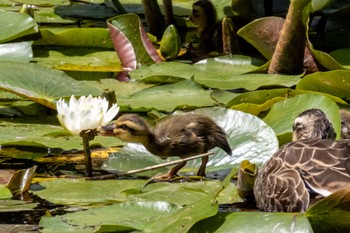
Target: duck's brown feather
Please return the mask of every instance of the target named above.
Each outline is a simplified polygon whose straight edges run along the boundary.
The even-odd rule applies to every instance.
[[[304,211],[308,208],[310,201],[310,191],[324,196],[329,194],[340,188],[350,185],[350,140],[345,140],[337,141],[317,139],[308,140],[293,142],[287,144],[274,154],[262,167],[259,171],[254,187],[254,193],[258,207],[265,211],[280,211],[293,212]]]

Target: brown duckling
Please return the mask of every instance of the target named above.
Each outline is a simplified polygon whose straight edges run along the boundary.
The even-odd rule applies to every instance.
[[[153,154],[158,156],[163,159],[173,156],[184,158],[207,152],[209,150],[218,147],[224,150],[230,156],[232,152],[226,138],[226,132],[220,127],[209,117],[197,114],[193,114],[177,115],[169,117],[157,123],[155,127],[151,127],[143,118],[135,114],[124,114],[112,123],[102,128],[102,135],[112,135],[126,142],[137,143],[143,144],[147,150]],[[154,178],[160,180],[168,180],[175,176],[180,169],[185,166],[186,162],[183,162],[170,169],[168,173]],[[208,156],[202,158],[202,163],[197,173],[198,176],[205,176],[205,171],[208,160]]]
[[[328,119],[326,115],[322,110],[318,109],[309,109],[304,111],[298,115],[294,121],[293,128],[293,141],[303,140],[312,138],[336,140],[336,134],[333,127],[331,122]]]
[[[260,169],[254,185],[254,195],[258,208],[264,211],[273,212],[302,212],[306,211],[310,204],[311,195],[327,196],[339,189],[350,185],[350,140],[343,140],[337,141],[322,139],[309,139],[289,143],[280,148]]]

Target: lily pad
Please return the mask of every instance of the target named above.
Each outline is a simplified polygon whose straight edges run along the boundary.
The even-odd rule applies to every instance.
[[[319,72],[305,76],[298,84],[296,88],[298,90],[308,90],[321,92],[326,93],[342,98],[346,100],[350,100],[350,95],[349,91],[350,85],[350,70],[335,70],[333,71],[323,72]]]
[[[252,232],[256,233],[277,232],[292,232],[309,233],[313,233],[312,228],[308,220],[304,214],[294,213],[274,213],[252,212],[236,212],[234,213],[219,213],[213,217],[207,219],[203,221],[199,222],[191,228],[190,233],[209,232],[221,233],[232,232]]]
[[[292,127],[294,120],[299,114],[305,110],[312,108],[316,108],[320,109],[325,112],[328,118],[332,123],[338,138],[340,137],[340,121],[339,110],[337,105],[334,101],[327,97],[321,94],[301,94],[283,101],[281,101],[273,105],[270,110],[266,117],[262,119],[275,131],[279,138],[280,144],[283,144],[292,140]]]
[[[0,88],[11,92],[46,106],[55,110],[55,99],[63,97],[68,97],[72,95],[80,96],[81,95],[101,95],[102,91],[99,89],[86,84],[84,84],[71,78],[61,71],[53,70],[44,67],[36,64],[12,62],[0,62]]]
[[[334,51],[329,54],[331,56],[339,63],[344,67],[348,69],[350,69],[350,48],[344,48],[346,49],[341,49]]]
[[[71,71],[99,72],[119,72],[123,70],[118,57],[114,51],[104,51],[98,48],[72,47],[65,47],[55,50],[46,50],[38,49],[34,50],[34,56],[33,60],[39,64],[47,67],[56,69],[60,70]]]
[[[48,154],[48,149],[59,148],[64,149],[62,150],[82,149],[82,141],[81,137],[71,135],[59,124],[56,117],[42,117],[35,116],[31,117],[10,119],[2,119],[0,130],[0,143],[1,147],[22,146],[26,147],[30,146],[42,152],[43,153],[31,153],[27,155],[23,152],[19,154],[23,158],[29,159],[33,156],[40,157],[44,156]],[[115,138],[98,136],[90,143],[91,145],[98,144],[107,147],[122,145],[121,141]]]
[[[108,29],[104,28],[67,28],[69,29],[43,28],[45,29],[40,29],[41,37],[40,39],[35,41],[33,45],[45,45],[66,46],[89,47],[96,47],[113,49],[113,45]]]
[[[32,47],[32,42],[19,42],[17,43],[8,43],[0,44],[0,61],[10,61],[23,62],[27,62],[31,61],[33,56]]]
[[[211,172],[228,169],[238,165],[241,161],[247,159],[254,163],[262,163],[268,159],[278,148],[278,142],[276,137],[274,131],[261,120],[255,116],[238,111],[221,108],[204,108],[195,110],[195,112],[212,117],[227,133],[229,143],[232,149],[232,156],[228,156],[225,152],[218,148],[213,149],[214,155],[210,156],[206,171]],[[136,148],[134,144],[127,144],[121,151],[112,154],[103,166],[103,169],[116,172],[126,171],[122,169],[136,169],[161,163],[163,162],[160,158],[149,153],[143,146],[139,145]],[[196,172],[200,165],[201,160],[189,161],[186,166],[182,171],[189,172]],[[146,174],[153,175],[161,171],[157,170]]]
[[[55,180],[40,182],[41,187],[45,187],[41,190],[32,190],[35,194],[48,201],[58,204],[92,207],[96,205],[107,205],[112,203],[136,201],[157,201],[161,200],[176,205],[181,206],[190,204],[204,197],[222,187],[221,182],[217,180],[200,182],[170,183],[165,182],[148,184],[145,188],[146,180],[127,179],[94,181],[88,181],[81,179],[57,179]],[[229,184],[226,192],[221,192],[218,198],[221,203],[229,203],[234,200],[239,200],[233,184]],[[61,195],[64,191],[65,195]]]
[[[2,11],[0,9],[0,17],[2,21],[0,25],[0,31],[2,32],[0,36],[0,43],[10,41],[21,37],[27,35],[35,33],[39,32],[38,31],[38,27],[33,18],[26,14],[12,12]],[[15,25],[17,26],[12,26]]]
[[[330,231],[335,233],[348,232],[350,229],[350,190],[348,186],[335,192],[314,204],[314,205],[310,207],[306,214],[315,232],[325,233]]]
[[[133,110],[134,111],[149,111],[155,109],[159,111],[171,112],[177,109],[192,109],[198,107],[203,107],[214,106],[216,102],[210,97],[211,91],[203,89],[202,87],[191,79],[172,84],[157,86],[145,89],[135,93],[128,97],[118,98],[118,104],[123,107],[123,106]]]

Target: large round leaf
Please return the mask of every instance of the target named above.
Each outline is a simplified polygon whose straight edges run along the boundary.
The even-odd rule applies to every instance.
[[[10,61],[23,62],[27,62],[31,61],[33,56],[32,47],[32,42],[19,42],[17,43],[10,43],[0,44],[0,61]]]
[[[67,205],[82,206],[101,205],[116,202],[143,201],[157,201],[162,200],[177,205],[181,206],[190,204],[206,196],[210,193],[215,193],[216,190],[222,187],[221,182],[217,180],[201,182],[169,183],[164,182],[148,184],[145,188],[146,180],[127,179],[113,180],[91,181],[87,181],[83,179],[57,179],[53,180],[40,182],[40,186],[46,188],[39,190],[31,190],[37,195],[44,199],[53,203]],[[231,183],[226,190],[220,193],[219,199],[219,203],[228,203],[239,200],[235,190],[235,186]]]
[[[63,72],[46,68],[37,64],[10,62],[0,62],[0,88],[14,93],[38,103],[42,104],[55,110],[55,99],[63,97],[68,97],[72,95],[80,96],[81,95],[101,95],[102,90],[75,80],[71,78]]]
[[[228,156],[224,151],[218,148],[212,149],[215,155],[211,156],[207,165],[207,171],[215,171],[227,169],[239,163],[243,160],[247,159],[255,163],[262,163],[268,159],[278,148],[278,142],[274,131],[261,120],[255,116],[238,111],[221,108],[203,108],[195,111],[195,112],[212,117],[227,133],[229,143],[232,149],[232,156]],[[117,153],[112,154],[103,167],[106,170],[122,171],[140,168],[164,162],[160,158],[151,154],[141,145],[129,144]],[[188,164],[183,171],[189,171],[194,172],[200,167],[201,160],[189,161]],[[151,173],[152,175],[161,171],[158,170]]]
[[[319,94],[301,94],[286,100],[277,103],[272,106],[267,116],[263,120],[275,131],[279,138],[281,144],[291,141],[292,127],[294,120],[299,114],[305,110],[313,108],[317,108],[323,110],[327,116],[327,117],[332,123],[338,139],[340,135],[340,120],[339,111],[338,107],[334,101],[327,97],[323,95]]]
[[[319,72],[308,75],[303,78],[298,84],[296,88],[298,90],[309,90],[327,93],[350,101],[350,94],[349,90],[350,86],[350,70],[335,70],[333,71],[323,72]]]
[[[65,150],[70,150],[75,149],[79,150],[83,149],[82,142],[82,138],[78,136],[73,136],[66,131],[58,122],[57,117],[25,117],[4,119],[0,122],[3,127],[0,127],[0,145],[4,147],[17,146],[19,147],[24,146],[26,147],[30,146],[38,148],[46,148],[40,153],[36,152],[36,153],[26,155],[26,153],[22,152],[18,155],[13,152],[11,156],[29,159],[33,156],[37,157],[46,156],[49,148],[53,154],[52,148],[59,148]],[[90,142],[90,145],[97,144],[107,147],[122,145],[121,141],[115,138],[98,136]],[[3,149],[2,153],[4,153]]]
[[[233,213],[219,213],[213,217],[207,219],[203,221],[199,222],[191,228],[190,233],[209,232],[217,233],[238,232],[265,233],[268,232],[288,232],[309,233],[313,233],[311,226],[307,219],[305,215],[297,213],[274,213],[252,212],[237,212]]]
[[[32,17],[27,14],[18,13],[2,11],[0,9],[0,16],[1,20],[0,29],[1,32],[0,37],[0,42],[5,42],[13,40],[20,37],[34,33],[38,31],[37,25]]]
[[[127,107],[135,111],[147,111],[155,109],[161,111],[171,112],[177,109],[181,109],[214,106],[216,103],[210,96],[211,91],[203,89],[202,87],[191,79],[185,80],[172,84],[157,86],[145,89],[135,93],[129,97],[119,98],[117,103],[121,106]]]
[[[334,51],[329,54],[331,56],[339,63],[343,66],[348,69],[350,69],[350,48],[344,48],[346,49],[341,49]]]

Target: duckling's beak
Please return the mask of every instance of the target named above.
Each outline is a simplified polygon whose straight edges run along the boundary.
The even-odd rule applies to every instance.
[[[111,124],[108,124],[99,128],[98,129],[98,134],[104,136],[114,136],[114,132],[115,126],[113,123],[109,123]]]

